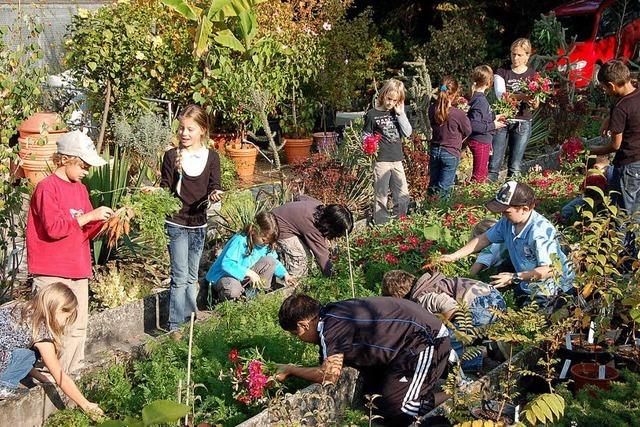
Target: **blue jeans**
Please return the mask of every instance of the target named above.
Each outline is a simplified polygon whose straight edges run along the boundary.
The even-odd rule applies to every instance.
[[[171,266],[171,280],[168,327],[171,331],[175,330],[190,317],[191,313],[197,311],[196,301],[199,288],[198,275],[199,264],[206,235],[206,227],[196,228],[187,228],[166,224],[165,228],[169,237],[169,250]]]
[[[585,205],[584,196],[580,195],[570,201],[562,207],[560,212],[562,221],[565,222],[569,221],[577,212],[577,208],[581,206]]]
[[[506,304],[500,292],[492,286],[491,291],[488,295],[476,297],[469,306],[469,311],[471,315],[473,327],[478,327],[488,325],[498,319],[491,313],[490,309],[497,309],[502,311],[506,310]],[[462,361],[461,366],[464,371],[478,371],[482,368],[483,360],[482,354],[480,354],[469,360]],[[456,340],[454,335],[451,331],[450,336],[452,349],[457,353],[461,360],[464,353],[464,346]]]
[[[0,385],[9,388],[14,389],[18,387],[20,381],[26,377],[32,369],[36,361],[35,352],[29,349],[18,348],[12,351],[9,360],[7,367],[0,373]]]
[[[438,194],[443,198],[448,198],[455,182],[456,172],[460,159],[439,146],[432,146],[430,151],[429,168],[430,180],[428,190],[429,194]]]
[[[498,178],[500,172],[507,148],[509,148],[508,171],[506,176],[517,176],[520,172],[522,160],[530,137],[532,128],[530,119],[527,121],[519,121],[509,124],[505,127],[497,130],[493,138],[492,145],[492,154],[489,164],[489,180],[495,182]]]
[[[640,162],[636,162],[630,164],[624,165],[620,167],[620,188],[623,206],[629,215],[632,215],[640,209]]]

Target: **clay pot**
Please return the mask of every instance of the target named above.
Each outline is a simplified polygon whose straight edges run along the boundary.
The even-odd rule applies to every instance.
[[[572,366],[570,370],[574,383],[574,392],[576,393],[587,385],[593,385],[603,390],[609,390],[611,381],[616,380],[619,376],[618,371],[614,368],[605,365],[605,379],[598,379],[599,369],[599,365],[595,363],[580,363]]]
[[[225,148],[227,144],[239,144],[239,139],[238,135],[231,133],[210,133],[210,138],[213,144],[213,148],[221,154],[223,155],[227,153]]]
[[[338,134],[335,132],[317,132],[312,134],[314,143],[318,152],[325,152],[334,151],[337,147],[337,140]]]
[[[37,160],[21,159],[20,162],[25,176],[33,185],[37,185],[40,181],[49,175],[55,170],[55,166],[52,161],[42,160]]]
[[[38,136],[42,134],[48,133],[52,134],[57,133],[64,133],[68,130],[64,128],[58,130],[54,130],[55,127],[63,123],[62,119],[57,113],[45,112],[38,112],[26,119],[18,128],[20,138],[36,135]]]
[[[18,139],[19,145],[19,155],[24,173],[31,183],[35,185],[55,169],[52,159],[57,150],[57,142],[61,135],[67,132],[67,128],[54,129],[64,123],[61,117],[55,113],[36,113],[23,122],[18,129],[20,136]]]
[[[284,149],[286,158],[288,163],[291,164],[297,162],[303,161],[309,158],[313,141],[311,138],[294,139],[295,138],[284,138]]]
[[[258,152],[256,148],[248,144],[243,145],[241,144],[228,144],[226,147],[226,155],[234,161],[236,165],[236,170],[239,178],[246,182],[252,182],[255,168],[256,159]]]

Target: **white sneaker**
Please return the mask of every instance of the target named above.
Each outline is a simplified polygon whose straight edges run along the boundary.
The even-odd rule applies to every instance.
[[[16,388],[11,388],[3,386],[0,386],[0,400],[11,399],[16,399],[21,397],[29,393],[28,389],[20,387]]]

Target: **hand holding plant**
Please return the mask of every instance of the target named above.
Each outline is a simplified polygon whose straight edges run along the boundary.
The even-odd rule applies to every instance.
[[[238,401],[249,406],[266,404],[269,399],[269,391],[273,390],[277,391],[280,387],[278,380],[279,374],[278,375],[279,366],[274,363],[265,361],[261,353],[258,349],[250,349],[247,356],[241,356],[239,351],[234,348],[229,352],[228,359],[233,365],[228,375],[220,374],[221,379],[226,376],[231,379],[234,398]]]
[[[129,236],[130,230],[130,223],[134,215],[134,210],[130,207],[125,207],[123,206],[114,212],[110,219],[103,224],[97,236],[103,234],[107,234],[108,238],[107,246],[110,248],[114,247],[123,235]]]
[[[504,92],[501,98],[495,101],[492,105],[492,109],[496,116],[501,116],[507,120],[512,118],[516,116],[520,103],[520,101],[511,96],[510,92]]]

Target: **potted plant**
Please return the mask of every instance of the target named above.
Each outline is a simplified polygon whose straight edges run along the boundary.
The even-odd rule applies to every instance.
[[[296,89],[292,88],[291,106],[289,111],[283,109],[283,126],[285,155],[288,163],[292,163],[306,160],[309,157],[313,140],[309,135],[313,125],[315,114],[315,107],[314,103],[307,99],[296,95]]]

